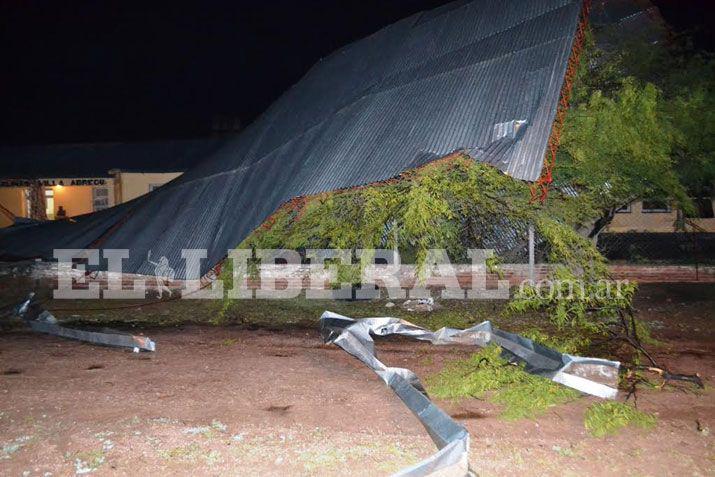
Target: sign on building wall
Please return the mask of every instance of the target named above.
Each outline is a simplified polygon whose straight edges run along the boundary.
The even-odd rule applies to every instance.
[[[29,187],[39,181],[42,185],[48,187],[59,186],[101,186],[106,185],[110,179],[104,178],[50,178],[46,179],[0,179],[0,187]]]

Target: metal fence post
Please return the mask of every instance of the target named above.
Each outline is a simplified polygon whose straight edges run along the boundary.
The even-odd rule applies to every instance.
[[[535,282],[535,255],[534,232],[534,228],[532,224],[529,224],[528,229],[528,243],[529,265],[529,278],[532,284],[536,283]]]

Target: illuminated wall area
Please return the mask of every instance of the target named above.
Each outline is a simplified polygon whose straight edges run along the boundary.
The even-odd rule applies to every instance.
[[[0,227],[7,227],[13,224],[15,217],[30,218],[29,192],[31,183],[38,181],[42,184],[44,191],[44,206],[48,219],[53,220],[72,217],[98,211],[143,195],[180,176],[181,172],[146,173],[136,172],[126,172],[115,169],[109,172],[114,177],[66,178],[16,179],[0,179]],[[59,213],[61,206],[63,213]]]
[[[0,227],[6,227],[13,224],[13,217],[24,218],[30,218],[31,209],[29,194],[31,182],[38,181],[43,186],[44,198],[44,207],[48,219],[53,220],[72,217],[98,211],[115,205],[114,196],[114,180],[110,178],[52,178],[50,179],[30,179],[18,180],[6,179],[0,181],[0,204],[3,212],[0,221]]]
[[[0,227],[6,227],[13,224],[12,216],[21,217],[25,217],[28,215],[27,206],[25,199],[25,189],[18,187],[9,187],[5,188],[0,188],[0,206],[2,206],[3,213],[0,213]]]
[[[71,217],[86,214],[107,208],[114,205],[114,198],[113,183],[111,180],[102,186],[55,186],[50,188],[46,188],[46,194],[48,205],[48,218],[53,219],[59,218],[58,212],[61,206],[65,212],[65,217]]]

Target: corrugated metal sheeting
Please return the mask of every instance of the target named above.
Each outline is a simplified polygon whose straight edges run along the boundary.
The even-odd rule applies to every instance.
[[[180,249],[208,249],[208,257],[201,269],[205,272],[287,200],[293,197],[380,181],[459,149],[467,150],[476,160],[485,161],[517,179],[532,181],[538,179],[581,9],[580,0],[476,0],[456,2],[433,11],[416,14],[339,50],[317,64],[238,137],[221,145],[200,164],[168,185],[131,203],[79,219],[76,224],[51,224],[3,231],[0,238],[1,255],[18,257],[49,256],[54,247],[84,248],[102,236],[102,247],[130,249],[131,257],[126,263],[124,271],[151,274],[154,268],[146,259],[150,250],[153,257],[166,256],[180,278],[185,273]]]

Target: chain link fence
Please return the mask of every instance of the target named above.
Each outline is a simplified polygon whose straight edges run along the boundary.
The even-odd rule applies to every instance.
[[[701,232],[680,232],[678,233],[603,233],[599,235],[597,245],[602,254],[611,261],[635,263],[680,264],[715,264],[715,233]]]

